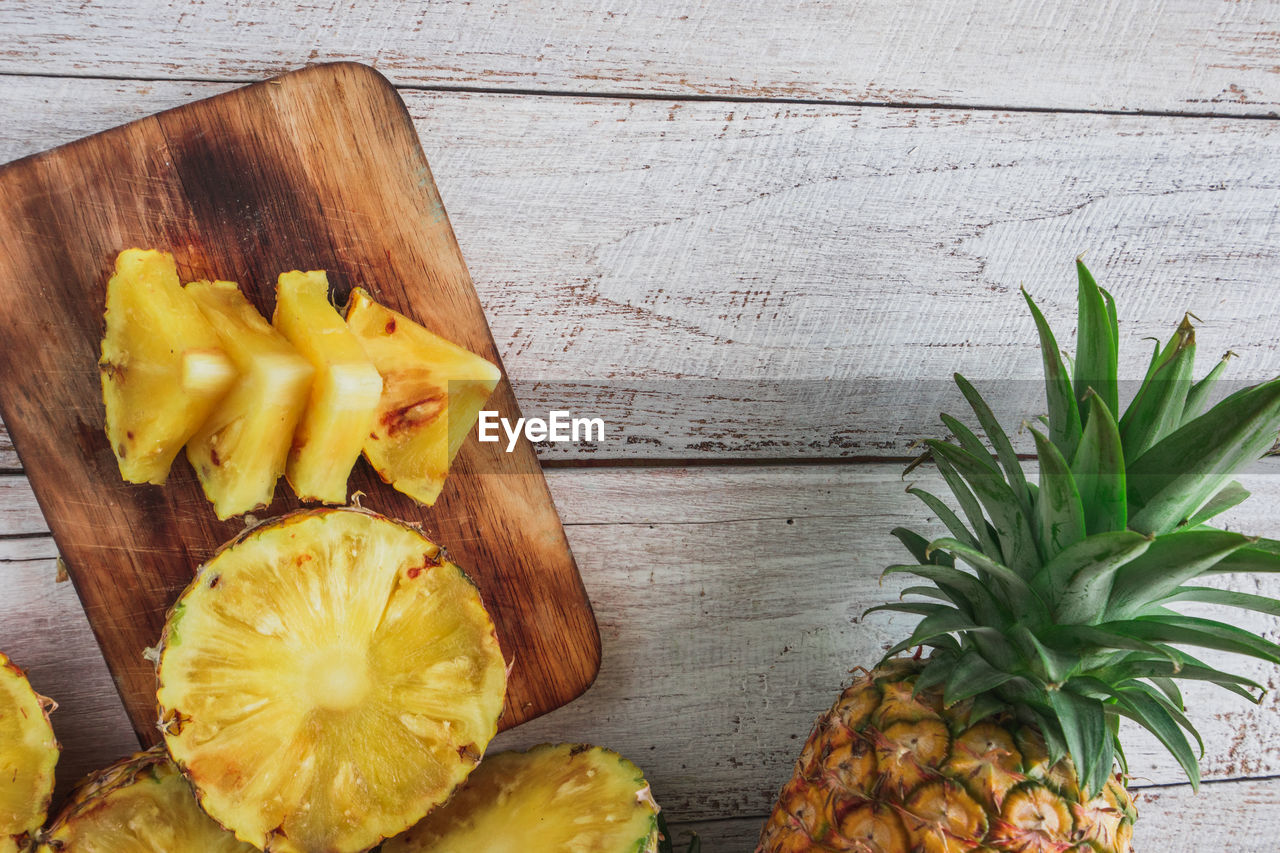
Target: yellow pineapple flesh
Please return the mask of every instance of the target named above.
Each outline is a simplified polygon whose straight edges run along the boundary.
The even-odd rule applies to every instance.
[[[284,472],[295,429],[307,404],[314,368],[269,324],[231,281],[201,281],[188,284],[185,289],[210,321],[240,374],[235,385],[187,444],[187,455],[219,519],[225,519],[271,504],[277,479]]]
[[[1039,731],[1000,715],[969,723],[970,700],[944,709],[940,689],[916,690],[915,680],[923,663],[898,658],[856,679],[814,729],[764,829],[758,850],[762,853],[813,851],[858,851],[862,853],[1059,853],[1068,850],[1095,853],[1128,853],[1136,813],[1130,796],[1119,780],[1111,779],[1103,793],[1083,801],[1075,772],[1068,758],[1050,767]],[[1017,744],[1028,745],[1026,757]]]
[[[383,388],[374,425],[364,445],[364,454],[381,478],[398,490],[429,506],[435,502],[442,489],[451,463],[478,418],[481,409],[501,378],[501,371],[490,362],[442,338],[395,311],[378,304],[361,288],[352,293],[346,321],[361,342],[383,378]]]
[[[542,745],[525,752],[505,752],[486,758],[446,805],[434,811],[412,829],[383,844],[383,853],[562,853],[566,851],[590,851],[594,853],[656,853],[658,846],[657,806],[639,768],[613,751],[584,745]]]
[[[495,731],[505,695],[506,669],[492,623],[470,579],[419,531],[359,509],[327,509],[296,513],[249,530],[203,566],[167,618],[159,665],[161,724],[169,751],[193,785],[205,810],[244,841],[278,853],[355,853],[411,826],[447,797],[477,764]]]
[[[237,372],[211,325],[180,285],[173,255],[153,250],[127,249],[119,254],[107,288],[105,323],[99,366],[106,416],[106,432],[122,476],[127,482],[164,484],[174,458],[232,385]]]
[[[327,276],[324,271],[282,273],[278,280],[276,308],[271,323],[316,369],[306,409],[297,428],[287,462],[286,477],[298,498],[338,505],[346,502],[348,477],[373,426],[382,387],[382,380],[358,341],[329,301]]]
[[[24,673],[0,652],[0,853],[13,853],[27,849],[32,837],[43,823],[54,789],[54,768],[60,755],[47,713],[51,703],[33,691]]]
[[[253,853],[257,849],[235,838],[201,810],[187,782],[161,746],[134,755],[90,776],[77,788],[66,807],[44,834],[38,853],[182,853],[186,851],[205,853]]]

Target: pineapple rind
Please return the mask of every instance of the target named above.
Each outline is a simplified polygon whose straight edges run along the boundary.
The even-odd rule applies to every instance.
[[[257,849],[238,840],[201,810],[187,782],[160,745],[120,761],[90,776],[79,786],[62,812],[43,834],[38,853],[55,853],[66,850],[88,853],[177,853],[181,851],[199,851],[203,853],[252,853]]]
[[[382,387],[382,379],[361,345],[329,301],[327,276],[324,271],[293,271],[279,275],[273,325],[312,364],[316,371],[308,405],[297,427],[286,467],[286,477],[299,499],[339,505],[346,502],[348,477],[373,426]]]
[[[208,812],[242,840],[278,853],[318,850],[355,853],[413,824],[465,779],[495,733],[505,694],[506,669],[492,624],[471,581],[418,531],[362,509],[329,509],[296,513],[246,531],[205,564],[173,609],[162,640],[158,697],[166,743]]]
[[[762,834],[759,853],[787,851],[874,851],[878,853],[967,853],[974,850],[1001,853],[1048,850],[1090,850],[1099,853],[1128,853],[1136,814],[1131,797],[1118,780],[1108,783],[1106,804],[1081,802],[1074,768],[1066,758],[1048,774],[1039,755],[1008,751],[1007,744],[1031,744],[1036,732],[1004,713],[971,724],[963,706],[945,707],[939,689],[916,690],[915,682],[925,662],[897,657],[856,679],[815,726]],[[904,791],[900,785],[905,773],[871,772],[846,757],[881,750],[887,742],[881,727],[895,729],[897,742],[906,743],[917,729],[923,741],[911,748],[929,756],[924,765],[907,757],[915,782]],[[1009,817],[1010,801],[1029,792],[1042,791],[1047,802],[1060,803],[1070,827],[1062,834],[1021,826]],[[999,771],[995,776],[1015,775],[1020,781],[1004,793],[1002,808],[973,788],[974,769],[985,765]],[[843,833],[860,817],[862,826],[879,832],[878,838],[852,838]],[[945,723],[949,737],[942,760],[934,754],[940,720]],[[937,800],[937,791],[950,791],[952,820],[943,819]],[[992,752],[985,753],[975,743],[992,743]],[[897,815],[904,833],[887,815]],[[909,705],[902,697],[915,696]],[[842,755],[845,761],[827,760]]]
[[[384,384],[374,425],[364,444],[364,455],[384,481],[423,504],[433,505],[443,488],[449,467],[501,377],[501,370],[485,359],[433,333],[403,315],[375,302],[363,288],[352,291],[346,320],[380,373]]]
[[[449,801],[406,832],[383,843],[383,853],[463,853],[470,850],[491,853],[560,853],[567,850],[589,850],[595,853],[656,853],[658,839],[657,808],[641,771],[634,764],[608,749],[572,744],[547,744],[522,752],[505,752],[487,757]]]
[[[117,256],[114,273],[107,284],[105,325],[99,365],[105,410],[106,432],[124,481],[163,485],[175,457],[231,386],[237,373],[209,322],[180,285],[173,255],[153,250],[126,249]]]
[[[209,319],[240,374],[238,381],[189,441],[186,453],[220,521],[271,504],[279,476],[284,472],[295,429],[306,406],[315,369],[257,311],[233,282],[201,281],[188,284],[185,289]]]
[[[0,652],[0,851],[26,850],[32,837],[43,823],[54,790],[54,768],[61,753],[47,714],[52,703],[32,690],[25,673]]]

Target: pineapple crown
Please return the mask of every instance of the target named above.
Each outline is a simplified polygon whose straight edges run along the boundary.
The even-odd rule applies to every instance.
[[[1040,427],[1028,424],[1037,452],[1038,484],[1029,483],[1011,442],[982,396],[960,374],[954,377],[992,448],[960,420],[940,415],[955,441],[928,441],[929,452],[950,489],[960,514],[925,489],[909,487],[951,535],[931,540],[902,527],[892,531],[918,563],[890,566],[885,573],[909,573],[930,583],[905,589],[902,601],[873,608],[922,616],[911,637],[889,650],[887,658],[920,645],[932,649],[915,689],[941,688],[945,704],[972,701],[971,721],[1006,711],[1042,729],[1055,761],[1069,755],[1086,790],[1099,792],[1116,764],[1128,771],[1118,734],[1121,717],[1138,722],[1168,748],[1198,787],[1200,770],[1189,738],[1204,744],[1185,714],[1179,680],[1207,681],[1259,703],[1264,689],[1251,679],[1205,664],[1188,650],[1211,649],[1280,663],[1280,646],[1231,623],[1182,615],[1169,605],[1198,601],[1280,616],[1280,600],[1196,584],[1206,576],[1240,572],[1280,572],[1280,543],[1214,528],[1208,520],[1249,497],[1233,474],[1270,451],[1280,428],[1280,378],[1243,389],[1206,408],[1207,398],[1228,357],[1197,382],[1192,378],[1196,336],[1187,318],[1164,347],[1157,344],[1141,387],[1118,420],[1118,325],[1114,301],[1078,260],[1078,350],[1074,363],[1065,360],[1043,315],[1024,290],[1042,347],[1048,412]]]

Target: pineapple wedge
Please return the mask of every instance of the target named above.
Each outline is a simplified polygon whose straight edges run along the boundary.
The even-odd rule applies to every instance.
[[[214,328],[241,375],[237,383],[187,444],[187,454],[220,521],[271,504],[277,479],[283,473],[295,429],[308,400],[314,369],[258,312],[231,281],[197,281],[185,287]]]
[[[346,320],[383,378],[383,389],[374,426],[363,447],[366,458],[384,481],[423,504],[432,505],[440,494],[451,463],[478,418],[481,409],[502,376],[500,370],[490,362],[438,336],[404,316],[375,302],[364,289],[356,289],[352,294]]]
[[[114,274],[107,284],[106,327],[99,364],[106,415],[106,432],[123,478],[126,482],[164,484],[174,458],[233,384],[236,373],[213,328],[180,285],[173,255],[153,250],[127,249],[117,256]]]
[[[31,838],[43,824],[54,789],[54,768],[59,756],[59,746],[54,736],[47,712],[50,703],[33,691],[24,673],[0,652],[0,853],[15,853],[29,848]]]
[[[658,807],[638,766],[609,750],[582,744],[541,745],[526,752],[504,752],[485,759],[447,804],[434,811],[411,830],[384,843],[382,853],[558,853],[581,850],[596,853],[655,853],[659,848]]]
[[[87,853],[179,853],[184,850],[204,853],[255,853],[255,848],[236,839],[234,835],[221,827],[201,810],[187,783],[161,745],[120,761],[92,775],[77,788],[68,804],[43,836],[38,853],[51,853],[83,851]]]
[[[340,505],[346,502],[348,476],[372,428],[382,388],[382,379],[360,344],[329,301],[327,276],[324,271],[293,271],[279,275],[273,325],[316,369],[308,406],[295,433],[286,468],[286,477],[299,499]]]
[[[205,811],[243,840],[274,853],[355,853],[411,826],[450,795],[474,768],[494,734],[504,701],[506,669],[493,624],[467,575],[417,530],[364,510],[332,508],[299,512],[249,530],[204,565],[169,614],[161,644],[158,699],[162,729],[169,752],[190,780]]]

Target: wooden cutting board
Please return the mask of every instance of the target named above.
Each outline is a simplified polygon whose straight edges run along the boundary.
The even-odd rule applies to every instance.
[[[339,305],[356,285],[445,337],[502,364],[407,110],[391,85],[370,67],[344,63],[309,68],[145,119],[0,167],[0,376],[0,409],[139,737],[148,744],[157,740],[154,668],[142,655],[160,636],[166,610],[217,546],[244,528],[242,519],[219,523],[182,455],[164,487],[124,484],[105,436],[97,366],[107,280],[118,251],[133,246],[163,248],[175,254],[183,281],[219,278],[237,281],[267,318],[272,314],[276,275],[292,269],[326,269]],[[513,670],[502,725],[505,729],[560,706],[584,692],[599,670],[600,640],[590,606],[533,448],[526,442],[507,454],[500,443],[479,443],[472,431],[435,507],[424,508],[383,484],[362,459],[350,486],[364,492],[363,506],[422,526],[478,582]],[[517,403],[505,377],[488,404],[507,417],[518,417]],[[299,507],[282,479],[274,503],[257,517],[275,516]]]

